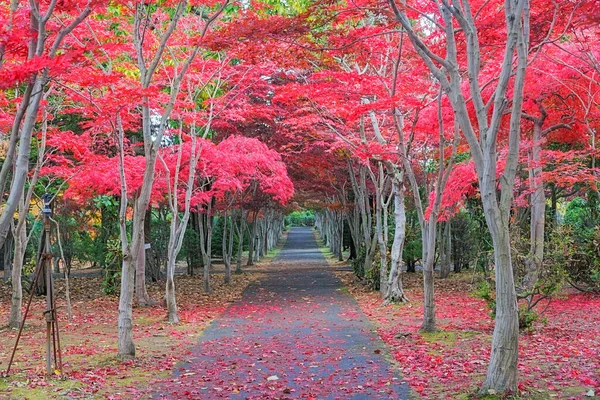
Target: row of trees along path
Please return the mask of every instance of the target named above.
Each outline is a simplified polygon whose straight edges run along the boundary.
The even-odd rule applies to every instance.
[[[126,2],[100,0],[5,2],[0,3],[0,124],[4,153],[0,176],[0,241],[11,277],[10,327],[22,323],[22,278],[42,193],[54,194],[57,219],[76,221],[57,235],[66,240],[80,222],[98,239],[101,265],[111,256],[113,285],[119,293],[118,322],[118,357],[135,359],[133,304],[151,304],[145,286],[147,269],[145,246],[152,231],[153,211],[158,211],[169,231],[163,238],[167,320],[178,323],[174,272],[186,236],[197,245],[204,269],[203,289],[209,293],[214,221],[223,221],[222,247],[227,280],[235,258],[239,270],[244,246],[248,246],[250,263],[273,245],[283,229],[284,206],[291,200],[317,210],[317,226],[332,251],[340,257],[344,234],[349,233],[360,278],[375,281],[385,303],[407,301],[400,274],[410,218],[418,224],[424,293],[422,332],[438,330],[433,283],[436,249],[442,260],[442,276],[449,274],[449,219],[469,201],[478,201],[495,268],[495,324],[488,368],[480,393],[513,393],[518,390],[519,350],[519,301],[532,303],[545,265],[545,229],[556,222],[557,201],[582,194],[592,206],[591,220],[598,220],[597,134],[599,117],[600,57],[597,45],[599,0],[532,1],[528,0],[409,0],[333,2],[299,0]],[[519,256],[511,247],[515,214],[525,211],[530,231],[524,273],[518,273]],[[546,223],[546,188],[551,192],[552,224]],[[64,245],[60,252],[68,274],[72,249]],[[93,258],[87,248],[76,255],[84,263]]]

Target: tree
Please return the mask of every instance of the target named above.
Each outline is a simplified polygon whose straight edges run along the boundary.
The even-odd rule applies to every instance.
[[[175,66],[172,79],[167,86],[170,94],[165,104],[152,103],[148,91],[154,82],[154,76],[166,50],[169,40],[174,33],[179,21],[186,11],[188,3],[184,0],[177,3],[172,18],[159,9],[155,14],[156,18],[169,18],[160,22],[166,26],[164,31],[155,29],[155,21],[149,17],[154,11],[151,6],[141,3],[137,5],[133,16],[134,20],[133,39],[140,77],[142,93],[141,103],[145,169],[142,184],[133,208],[131,242],[128,238],[126,221],[127,201],[127,190],[124,169],[123,143],[125,134],[123,127],[119,126],[121,198],[120,215],[120,234],[123,257],[118,325],[119,329],[119,357],[125,359],[135,357],[135,348],[132,335],[132,307],[134,276],[137,259],[144,244],[144,221],[149,203],[154,178],[157,155],[163,136],[167,130],[169,119],[175,105],[183,79],[200,50],[201,41],[212,24],[222,13],[228,1],[221,4],[209,18],[202,21],[200,35],[195,39],[195,43],[183,61]],[[160,121],[153,130],[152,118],[154,112]],[[157,33],[155,40],[150,39],[152,33]],[[160,112],[152,111],[160,108]]]
[[[407,14],[406,2],[399,6],[394,0],[390,0],[391,7],[397,20],[405,31],[415,49],[449,98],[459,126],[468,143],[476,168],[487,224],[493,240],[496,271],[496,324],[493,337],[491,358],[486,378],[481,388],[482,392],[495,391],[500,393],[517,391],[518,326],[518,309],[512,267],[509,234],[509,217],[519,153],[520,133],[523,93],[529,46],[530,12],[528,0],[505,0],[504,5],[506,36],[504,52],[499,54],[503,59],[499,69],[490,76],[483,75],[479,26],[470,2],[438,2],[434,8],[425,11],[416,3],[417,20],[442,35],[445,56],[439,56],[429,43],[425,42],[434,35],[421,36],[416,32],[424,28],[412,23]],[[509,108],[510,113],[508,148],[505,167],[500,180],[500,197],[497,196],[496,173],[498,161],[498,140],[503,118]],[[461,73],[461,63],[465,61],[470,99],[474,106],[476,118],[473,123],[468,108],[469,102],[462,91],[464,79]],[[488,79],[496,85],[491,91],[484,84]],[[516,66],[513,70],[515,52],[517,56]],[[512,93],[508,92],[512,77]],[[484,7],[480,10],[487,11],[492,7]],[[434,18],[429,17],[427,13],[434,13]],[[459,44],[457,35],[461,35]]]
[[[31,1],[20,10],[21,2],[12,1],[1,6],[9,9],[0,14],[6,19],[2,24],[8,39],[0,42],[0,79],[4,82],[1,88],[16,86],[27,81],[25,90],[20,98],[20,102],[15,111],[10,130],[10,138],[7,156],[0,172],[0,191],[3,197],[14,161],[15,166],[10,183],[10,189],[0,219],[0,245],[3,245],[24,191],[29,165],[32,137],[39,114],[39,109],[51,76],[63,73],[73,61],[77,60],[79,50],[71,45],[63,46],[66,38],[92,13],[93,5],[91,1],[85,0],[75,9],[52,0],[43,11],[40,1]],[[27,52],[21,51],[23,37],[27,40],[26,44]],[[31,27],[28,31],[23,26]]]

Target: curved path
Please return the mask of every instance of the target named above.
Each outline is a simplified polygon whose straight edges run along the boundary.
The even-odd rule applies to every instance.
[[[264,277],[247,288],[239,302],[233,304],[205,330],[186,362],[178,367],[173,380],[161,388],[157,398],[244,399],[404,399],[409,397],[408,385],[402,381],[393,365],[388,362],[387,349],[374,333],[374,329],[351,296],[341,290],[341,283],[334,274],[321,253],[310,228],[293,228],[281,253],[268,267]]]

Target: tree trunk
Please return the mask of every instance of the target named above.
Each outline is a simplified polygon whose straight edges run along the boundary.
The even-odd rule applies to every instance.
[[[434,296],[434,280],[433,261],[423,264],[424,291],[424,319],[420,331],[423,332],[434,332],[437,330],[436,325]]]
[[[496,274],[496,321],[492,341],[492,350],[486,378],[481,390],[486,392],[490,389],[494,389],[498,393],[513,391],[517,386],[517,369],[519,328],[517,299],[512,269],[508,223],[497,232],[491,236],[494,244],[494,255]]]
[[[344,215],[342,211],[338,211],[339,217],[338,230],[339,228],[339,241],[338,246],[339,248],[338,261],[343,261],[343,253],[344,245],[343,247],[344,235]]]
[[[167,309],[167,318],[169,323],[175,324],[179,323],[178,311],[177,308],[175,286],[174,281],[175,261],[175,257],[169,257],[167,269],[167,275],[165,293],[165,298]]]
[[[8,283],[11,278],[12,270],[12,263],[14,251],[14,242],[12,232],[9,233],[3,247],[3,255],[4,277],[4,283]]]
[[[37,120],[39,107],[44,93],[44,89],[47,79],[47,71],[35,76],[30,101],[27,108],[19,134],[19,146],[12,179],[9,195],[4,205],[0,218],[0,247],[4,244],[14,217],[14,214],[18,207],[23,194],[27,177],[29,172],[32,134]]]
[[[10,328],[17,329],[19,328],[22,320],[22,314],[21,310],[22,306],[22,272],[27,241],[27,237],[25,224],[21,224],[20,228],[13,234],[14,244],[14,256],[11,280],[12,286],[11,306],[8,324]]]
[[[203,273],[203,287],[205,292],[208,293],[212,292],[210,284],[210,269],[212,265],[212,217],[210,216],[212,209],[210,202],[206,213],[199,216],[200,229],[201,233],[201,250],[204,264]]]
[[[542,116],[534,122],[533,137],[533,143],[530,150],[529,159],[530,167],[529,171],[530,197],[530,250],[525,262],[525,275],[522,283],[521,290],[524,295],[530,296],[539,278],[544,252],[544,240],[545,208],[546,200],[542,178],[541,154],[542,138],[542,127],[545,117]]]
[[[258,226],[257,216],[257,212],[255,210],[253,217],[252,229],[250,234],[249,243],[249,253],[247,262],[246,266],[250,266],[254,265],[254,255],[256,243],[257,234]]]
[[[422,245],[423,249],[422,254],[423,281],[424,289],[424,319],[420,331],[423,332],[437,332],[435,312],[434,289],[435,246],[436,242],[437,222],[437,213],[433,210],[427,221],[423,221],[422,226]]]
[[[231,218],[226,211],[224,214],[222,245],[223,260],[225,267],[225,271],[224,282],[227,284],[231,283],[231,268],[233,245],[233,234],[234,230],[232,217]]]
[[[409,301],[403,290],[402,281],[402,256],[404,243],[406,235],[406,215],[404,203],[404,189],[398,179],[393,178],[394,198],[394,219],[395,223],[394,238],[391,250],[391,265],[387,288],[384,298],[386,303],[392,303]]]
[[[132,318],[132,310],[134,287],[134,280],[135,270],[131,258],[126,256],[123,260],[122,268],[121,287],[121,292],[119,304],[118,325],[118,358],[125,360],[135,358],[135,346],[133,340],[133,335],[132,331],[133,325]]]
[[[139,306],[148,306],[153,303],[147,291],[146,282],[146,256],[145,243],[142,243],[139,250],[138,255],[136,262],[135,292],[137,300]]]
[[[451,225],[450,221],[446,221],[443,225],[443,229],[441,230],[440,241],[440,279],[447,279],[450,273],[451,256],[450,258],[451,250]]]
[[[387,243],[384,232],[388,228],[384,228],[384,224],[387,224],[387,220],[384,221],[384,215],[388,215],[384,212],[384,208],[388,206],[388,204],[384,202],[384,195],[385,175],[381,161],[378,166],[379,168],[379,179],[374,179],[374,183],[376,187],[376,234],[379,246],[380,258],[380,266],[379,287],[382,297],[385,297],[387,292],[388,270]],[[371,178],[375,178],[373,174]]]
[[[239,224],[237,227],[238,244],[236,262],[236,268],[235,273],[242,273],[242,262],[243,246],[245,230],[246,230],[245,215],[243,210],[240,210],[240,219]]]

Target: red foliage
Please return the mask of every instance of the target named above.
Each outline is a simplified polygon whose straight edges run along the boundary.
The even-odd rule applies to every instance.
[[[436,314],[441,332],[429,335],[418,333],[422,320],[422,289],[407,289],[407,295],[414,302],[404,305],[382,307],[378,294],[358,294],[357,298],[365,314],[377,324],[378,331],[383,340],[391,346],[394,357],[399,363],[404,377],[415,391],[428,398],[440,398],[476,390],[483,379],[489,358],[490,341],[493,325],[484,302],[467,294],[463,284],[454,289],[451,282],[441,282],[436,295]],[[575,293],[565,293],[563,297],[554,300],[543,316],[547,323],[536,322],[532,333],[520,335],[519,370],[521,396],[557,396],[561,398],[582,398],[588,390],[600,391],[600,374],[598,370],[600,363],[600,307],[600,297]]]

